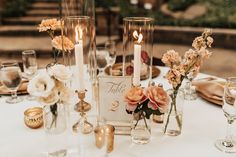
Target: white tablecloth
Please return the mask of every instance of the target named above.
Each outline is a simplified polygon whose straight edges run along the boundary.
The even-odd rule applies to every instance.
[[[114,150],[108,155],[111,157],[147,157],[151,156],[168,157],[174,156],[189,157],[210,156],[215,157],[232,156],[236,156],[236,154],[226,154],[218,150],[213,146],[216,139],[225,137],[226,127],[226,119],[223,114],[221,107],[207,102],[199,98],[195,101],[186,101],[184,107],[183,124],[182,133],[180,136],[172,137],[162,135],[160,130],[162,126],[154,124],[152,127],[152,137],[150,143],[143,145],[132,144],[130,136],[115,136]],[[42,156],[44,152],[48,151],[53,147],[64,147],[73,150],[84,142],[80,135],[71,134],[70,129],[65,133],[53,139],[49,136],[45,134],[43,128],[34,130],[26,127],[23,120],[24,114],[23,114],[26,109],[33,106],[40,106],[40,104],[34,101],[28,101],[26,100],[18,104],[9,104],[5,103],[5,97],[0,98],[0,156],[1,157],[33,157]],[[171,88],[168,83],[163,77],[168,68],[160,67],[161,71],[161,75],[153,80],[157,83],[162,83],[165,89]],[[90,139],[85,139],[83,146],[88,145],[88,149],[84,151],[92,151],[89,145],[94,145],[94,138],[90,136]],[[94,104],[91,113],[95,112],[96,107]],[[199,78],[207,76],[200,73]],[[142,82],[143,86],[147,85],[147,81]],[[234,132],[236,134],[236,128],[234,123]],[[89,91],[86,95],[92,95]],[[88,78],[86,83],[89,84]],[[51,141],[55,140],[55,144]],[[234,138],[236,140],[235,135]]]

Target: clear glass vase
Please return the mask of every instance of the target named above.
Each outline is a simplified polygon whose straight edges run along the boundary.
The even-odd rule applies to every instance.
[[[141,111],[137,113],[133,113],[133,117],[131,127],[131,138],[133,143],[140,144],[145,144],[149,142],[151,137],[151,123],[150,119],[148,119],[142,114],[143,112]]]
[[[66,111],[64,105],[65,104],[56,103],[52,105],[45,105],[43,109],[43,110],[44,128],[46,133],[53,134],[58,134],[63,133],[66,129]]]
[[[153,48],[153,26],[154,20],[153,18],[141,17],[127,17],[123,19],[123,27],[124,25],[123,36],[123,75],[128,76],[133,75],[133,84],[138,86],[139,85],[139,81],[137,80],[142,80],[149,79],[150,82],[152,78],[152,70]]]
[[[181,134],[182,128],[183,107],[184,103],[184,92],[182,89],[177,91],[172,89],[168,90],[167,91],[171,99],[171,101],[168,109],[164,115],[163,130],[164,134],[171,136],[177,136]]]

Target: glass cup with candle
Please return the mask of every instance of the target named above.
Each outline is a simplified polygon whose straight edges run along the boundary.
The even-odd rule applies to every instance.
[[[151,81],[152,77],[152,68],[153,46],[153,24],[154,20],[153,18],[141,17],[127,17],[123,19],[124,30],[123,33],[123,57],[123,75],[133,75],[133,85],[135,86],[139,86],[140,84],[140,80],[143,79],[149,79],[149,83]]]
[[[91,24],[90,17],[88,16],[66,16],[64,20],[64,28],[63,32],[65,36],[71,40],[74,44],[74,50],[71,51],[71,56],[70,58],[72,66],[73,64],[75,65],[73,69],[73,74],[75,78],[76,90],[80,91],[84,91],[85,89],[84,83],[85,85],[84,78],[85,71],[84,68],[85,68],[84,64],[87,63],[87,60],[90,48],[92,46],[91,41],[92,40],[91,35],[90,22]]]

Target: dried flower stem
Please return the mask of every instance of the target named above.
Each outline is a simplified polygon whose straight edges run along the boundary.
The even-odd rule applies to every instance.
[[[51,105],[50,108],[51,114],[52,112],[53,119],[49,129],[51,129],[54,123],[54,127],[58,126],[57,125],[57,119],[58,115],[57,108],[57,104],[53,104],[55,105]]]
[[[164,133],[166,133],[168,124],[169,122],[170,116],[174,106],[174,111],[175,109],[177,123],[179,128],[181,128],[181,122],[178,114],[177,114],[176,99],[178,92],[178,90],[180,86],[178,86],[177,89],[174,90],[173,94],[171,94],[171,100],[172,98],[171,107],[169,111],[166,124],[165,123]]]

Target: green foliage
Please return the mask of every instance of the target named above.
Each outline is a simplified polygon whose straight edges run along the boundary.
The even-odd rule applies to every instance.
[[[195,0],[169,0],[168,3],[168,8],[171,10],[175,11],[180,10],[184,10],[197,1]]]
[[[7,1],[6,5],[3,10],[3,16],[8,17],[16,16],[20,16],[24,15],[28,5],[31,1],[32,0],[10,0],[12,1]]]
[[[175,1],[176,5],[175,8],[178,8],[178,5],[183,3],[186,2],[185,7],[188,6],[194,2],[205,6],[207,10],[206,14],[200,17],[191,20],[183,19],[176,19],[170,16],[164,14],[159,10],[155,9],[157,10],[148,11],[141,7],[133,6],[126,0],[120,0],[119,4],[121,8],[121,15],[122,17],[131,16],[145,16],[154,17],[157,25],[164,25],[185,26],[207,27],[230,28],[236,28],[236,0],[169,0],[169,5],[170,3],[173,5]],[[176,2],[180,2],[177,4]]]
[[[112,6],[116,6],[117,5],[117,1],[115,0],[95,0],[95,4],[97,8],[98,7],[108,8]]]

